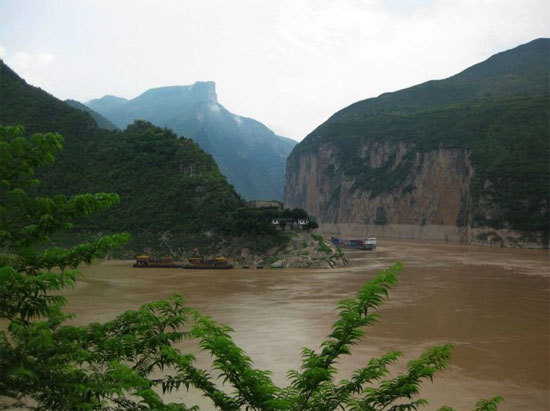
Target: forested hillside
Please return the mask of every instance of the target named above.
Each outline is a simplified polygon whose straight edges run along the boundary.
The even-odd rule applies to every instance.
[[[359,224],[381,226],[385,225],[450,226],[472,228],[506,229],[522,233],[524,237],[548,244],[549,198],[549,134],[550,104],[549,93],[550,39],[538,39],[529,43],[498,54],[447,79],[428,82],[406,89],[358,102],[336,113],[297,145],[288,160],[285,202],[292,206],[307,207],[309,212],[320,216],[321,222]],[[306,167],[305,175],[314,175],[321,194],[319,201],[314,201],[300,188],[304,183],[299,171]],[[316,164],[314,169],[307,170],[309,158],[320,159],[325,154],[325,160]],[[346,196],[349,205],[342,203],[340,196]]]
[[[107,96],[87,102],[88,106],[109,119],[122,129],[137,119],[146,120],[158,126],[171,128],[177,135],[193,139],[207,152],[212,154],[222,172],[241,195],[248,199],[282,200],[283,194],[284,172],[287,157],[297,142],[277,135],[263,124],[253,119],[231,113],[218,101],[214,82],[198,82],[188,86],[172,86],[150,89],[133,99],[128,100],[113,96]]]
[[[66,241],[75,235],[92,236],[99,232],[127,231],[133,236],[127,247],[128,255],[145,249],[177,255],[190,254],[192,246],[200,246],[204,252],[214,252],[230,245],[262,250],[284,241],[283,237],[276,233],[268,220],[249,208],[220,172],[213,158],[191,140],[177,137],[172,131],[156,127],[149,123],[138,121],[123,131],[110,131],[99,128],[88,113],[72,107],[37,88],[30,86],[2,62],[0,74],[0,123],[7,125],[22,124],[28,133],[53,131],[64,135],[64,147],[53,167],[40,170],[39,177],[42,182],[38,189],[41,194],[61,193],[69,195],[88,192],[114,192],[120,194],[121,202],[118,207],[91,219],[78,222],[79,231],[59,240]]]

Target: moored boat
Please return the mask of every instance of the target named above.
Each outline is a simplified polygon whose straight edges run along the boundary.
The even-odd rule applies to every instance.
[[[175,264],[172,257],[166,257],[154,258],[148,255],[144,254],[136,257],[136,261],[133,265],[133,267],[138,268],[178,268],[179,266]]]
[[[364,239],[342,239],[335,237],[331,237],[331,240],[334,245],[342,248],[357,249],[368,250],[372,250],[376,249],[377,241],[375,237],[371,237]]]
[[[233,264],[229,264],[228,260],[224,257],[217,257],[213,259],[206,259],[203,257],[192,257],[188,259],[188,263],[181,266],[182,268],[189,269],[229,269],[233,268]]]

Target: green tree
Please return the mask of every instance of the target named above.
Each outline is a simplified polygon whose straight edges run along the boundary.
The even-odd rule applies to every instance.
[[[54,233],[71,228],[74,220],[111,207],[119,201],[115,194],[86,194],[74,196],[36,197],[31,194],[38,182],[34,177],[35,168],[53,163],[55,152],[62,148],[62,137],[56,133],[37,134],[25,139],[22,127],[0,127],[0,395],[13,399],[11,404],[29,408],[65,410],[96,409],[155,409],[178,410],[198,409],[181,403],[166,404],[159,393],[194,386],[222,410],[331,410],[341,408],[356,410],[414,410],[427,402],[417,397],[421,380],[432,379],[436,372],[446,367],[452,350],[449,344],[433,347],[408,364],[407,371],[390,379],[388,369],[402,354],[396,351],[371,360],[346,380],[336,381],[335,360],[349,352],[363,335],[363,328],[378,321],[377,309],[386,298],[402,267],[400,263],[382,271],[353,298],[340,301],[338,319],[318,352],[304,347],[300,369],[289,373],[291,384],[285,388],[275,386],[268,371],[255,369],[251,359],[232,341],[230,328],[222,325],[186,306],[180,296],[142,306],[139,310],[124,312],[112,321],[81,326],[66,325],[64,321],[72,316],[61,311],[67,300],[56,293],[75,284],[79,264],[86,263],[129,240],[126,234],[108,236],[68,249],[48,245]],[[217,385],[210,372],[195,368],[193,356],[180,352],[173,344],[184,338],[196,338],[201,348],[213,354],[213,371],[235,390],[231,395]],[[501,399],[497,397],[477,403],[476,410],[493,410]],[[163,370],[161,377],[153,377],[153,371]]]

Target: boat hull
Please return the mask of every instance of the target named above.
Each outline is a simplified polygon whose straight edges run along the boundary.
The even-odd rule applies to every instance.
[[[211,269],[215,270],[232,269],[233,265],[229,264],[221,265],[214,265],[202,264],[204,265],[196,264],[186,264],[181,266],[181,268],[186,269]]]
[[[331,237],[331,240],[334,245],[341,248],[359,250],[372,250],[376,249],[376,243],[367,243],[366,240],[356,239],[342,239],[334,237]]]

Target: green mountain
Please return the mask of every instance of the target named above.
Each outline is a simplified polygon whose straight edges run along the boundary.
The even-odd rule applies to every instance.
[[[116,130],[119,128],[103,116],[93,110],[87,106],[75,100],[67,99],[65,103],[75,108],[88,112],[95,121],[98,127],[109,130]]]
[[[23,124],[28,133],[53,131],[62,134],[65,140],[64,149],[60,153],[54,166],[39,171],[40,184],[39,192],[45,194],[61,193],[68,195],[87,192],[117,192],[122,200],[119,206],[95,218],[78,223],[79,231],[60,241],[71,241],[74,235],[89,236],[98,233],[126,231],[133,236],[126,249],[128,255],[145,250],[181,255],[187,253],[196,245],[206,252],[218,252],[224,249],[240,253],[240,246],[260,251],[284,241],[261,212],[249,208],[220,172],[213,158],[190,139],[177,137],[172,131],[156,127],[144,121],[137,121],[122,131],[100,129],[89,113],[74,108],[38,88],[30,86],[2,62],[0,68],[0,123],[7,125]]]
[[[109,119],[122,129],[137,119],[147,120],[160,127],[166,127],[197,142],[207,152],[212,154],[222,172],[235,187],[238,192],[248,199],[282,199],[285,161],[288,155],[296,143],[294,140],[278,136],[261,123],[255,120],[233,114],[223,107],[217,100],[215,82],[198,82],[189,86],[174,86],[151,89],[131,100],[108,96],[87,102],[88,106]]]
[[[305,208],[319,218],[322,223],[360,225],[365,231],[389,234],[392,228],[395,236],[441,239],[453,238],[470,243],[492,236],[503,244],[519,244],[522,240],[548,243],[549,201],[549,105],[550,39],[539,39],[498,54],[447,79],[431,81],[412,87],[358,102],[336,113],[299,143],[288,158],[285,191],[285,205]],[[308,169],[307,164],[315,164],[316,169]],[[308,193],[321,193],[313,199]],[[524,239],[517,241],[517,232]],[[311,163],[312,156],[320,161]]]

